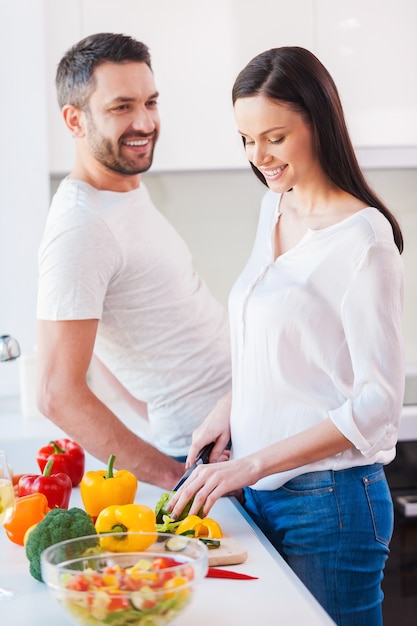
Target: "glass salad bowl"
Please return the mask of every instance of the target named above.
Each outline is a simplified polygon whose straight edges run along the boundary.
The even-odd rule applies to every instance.
[[[206,575],[208,567],[208,549],[202,542],[190,537],[176,537],[171,534],[121,532],[101,535],[93,535],[64,541],[50,546],[41,554],[41,569],[44,582],[75,624],[96,626],[101,625],[124,626],[165,626],[183,612],[193,598],[196,586]]]

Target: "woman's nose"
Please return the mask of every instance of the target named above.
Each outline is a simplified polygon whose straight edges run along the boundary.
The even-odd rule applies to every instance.
[[[271,159],[271,156],[268,151],[267,147],[259,144],[254,148],[252,163],[257,167],[261,167],[269,163]]]

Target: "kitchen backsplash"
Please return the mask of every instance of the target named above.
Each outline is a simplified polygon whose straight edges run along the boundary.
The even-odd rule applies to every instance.
[[[256,227],[260,201],[265,189],[249,170],[154,173],[149,172],[143,177],[156,205],[176,227],[188,244],[193,254],[195,267],[221,302],[226,305],[229,290],[246,260],[252,245]],[[365,171],[368,181],[395,214],[402,227],[405,243],[403,256],[405,268],[405,298],[404,333],[406,344],[406,358],[408,365],[417,364],[417,276],[415,270],[417,266],[417,169],[373,169]],[[51,182],[51,192],[53,193],[60,179],[54,177]]]

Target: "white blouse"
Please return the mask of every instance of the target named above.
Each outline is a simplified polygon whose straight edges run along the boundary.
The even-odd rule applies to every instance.
[[[324,460],[263,478],[253,486],[257,489],[275,489],[293,477],[302,473],[327,469],[338,470],[376,462],[387,463],[394,459],[404,392],[404,349],[402,337],[403,266],[388,220],[375,208],[366,208],[331,226],[318,230],[309,230],[299,244],[274,260],[274,233],[279,214],[280,195],[268,190],[263,200],[256,238],[249,261],[231,291],[229,303],[232,338],[233,382],[233,401],[231,419],[233,458],[240,458],[299,432],[329,417],[340,431],[352,442],[353,447]]]

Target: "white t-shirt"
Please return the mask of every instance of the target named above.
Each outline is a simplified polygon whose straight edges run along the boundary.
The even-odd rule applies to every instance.
[[[375,208],[366,208],[334,225],[318,230],[309,230],[297,246],[274,260],[274,232],[279,213],[279,195],[269,191],[264,196],[254,248],[247,264],[232,290],[229,304],[232,341],[233,397],[231,423],[234,458],[240,458],[308,428],[329,416],[340,431],[352,442],[354,447],[330,458],[289,471],[265,477],[256,483],[256,489],[275,489],[293,477],[306,472],[330,469],[336,470],[378,462],[386,463],[394,459],[404,391],[404,353],[402,337],[403,265],[388,220]]]
[[[203,420],[219,398],[230,388],[230,344],[227,313],[210,294],[205,284],[193,270],[191,254],[181,237],[154,206],[143,183],[134,191],[118,192],[98,190],[81,181],[64,179],[53,199],[40,252],[40,270],[37,317],[44,320],[67,320],[100,319],[95,349],[98,356],[134,396],[147,403],[153,443],[166,454],[179,456],[187,453],[192,431]]]

